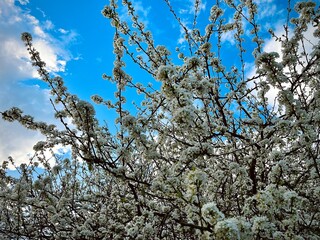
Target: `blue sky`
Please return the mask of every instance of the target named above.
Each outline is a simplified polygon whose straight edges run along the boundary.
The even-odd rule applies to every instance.
[[[53,1],[35,0],[0,0],[0,112],[17,105],[27,114],[31,114],[38,120],[56,123],[49,100],[50,96],[46,87],[37,77],[36,71],[28,63],[28,55],[20,39],[20,34],[26,31],[32,33],[34,40],[34,44],[47,64],[49,71],[53,74],[58,74],[63,77],[70,92],[76,94],[81,98],[90,101],[90,96],[97,93],[106,98],[111,98],[116,87],[101,78],[103,73],[111,74],[114,57],[112,52],[113,30],[110,26],[109,21],[101,15],[101,10],[110,1],[104,0],[95,1],[89,0],[57,0]],[[152,31],[157,44],[168,45],[174,57],[176,45],[183,48],[184,44],[180,29],[162,0],[134,0],[133,3],[146,26]],[[1,118],[0,123],[0,162],[7,159],[10,154],[19,162],[26,160],[27,154],[32,152],[32,146],[42,138],[39,133],[25,129],[18,124],[5,122]],[[267,32],[267,28],[272,28],[280,33],[285,17],[286,1],[280,0],[256,0],[262,11],[259,16],[265,35],[265,50],[280,50],[280,46],[271,39]],[[171,0],[172,4],[176,9],[183,22],[188,25],[193,17],[193,0]],[[222,40],[225,47],[223,54],[229,65],[237,61],[235,44],[232,35],[225,35]],[[153,81],[147,75],[128,61],[127,70],[134,78],[136,82]],[[101,107],[97,107],[98,120],[105,120],[112,129],[115,113]],[[204,26],[207,22],[208,14],[211,8],[209,0],[203,0],[199,20],[199,26]],[[247,57],[248,75],[252,64],[251,51],[248,51]],[[134,100],[139,101],[133,92],[128,91],[130,102]],[[122,11],[122,17],[126,19],[126,14]],[[248,41],[246,47],[253,48]]]

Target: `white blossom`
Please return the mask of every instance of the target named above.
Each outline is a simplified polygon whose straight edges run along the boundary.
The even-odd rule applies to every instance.
[[[42,122],[15,107],[1,113],[4,120],[18,122],[27,128],[39,131],[46,138],[34,145],[34,155],[30,155],[30,161],[17,167],[13,158],[4,159],[0,167],[0,239],[243,239],[319,239],[320,160],[319,155],[320,138],[319,41],[314,39],[319,35],[319,13],[314,2],[304,1],[283,10],[281,4],[275,7],[287,17],[280,32],[276,29],[268,32],[265,25],[271,28],[275,24],[264,17],[261,1],[237,1],[229,0],[207,3],[211,14],[205,17],[202,1],[194,1],[191,17],[181,10],[180,14],[168,0],[164,1],[180,29],[179,33],[185,40],[177,47],[156,45],[160,40],[153,36],[139,14],[147,2],[111,0],[102,12],[115,29],[113,47],[114,61],[112,70],[102,76],[116,86],[113,96],[91,96],[95,103],[104,105],[117,115],[114,122],[104,122],[97,118],[94,105],[69,92],[62,78],[50,75],[32,43],[31,34],[23,33],[22,38],[31,57],[31,61],[50,90],[55,116],[61,123],[62,128]],[[149,78],[132,77],[127,72],[128,59],[136,64],[138,69],[147,73]],[[135,100],[135,110],[129,107],[132,94],[137,93],[143,101]],[[252,58],[254,73],[248,75],[247,58]],[[271,37],[279,45],[265,46],[266,38]],[[52,150],[58,146],[71,150],[58,153]],[[228,36],[233,38],[231,48],[225,41]],[[16,169],[16,175],[9,171],[11,166]],[[7,136],[11,141],[15,136]]]

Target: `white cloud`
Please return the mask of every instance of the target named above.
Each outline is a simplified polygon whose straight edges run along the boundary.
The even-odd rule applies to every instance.
[[[18,0],[21,5],[25,5],[29,3],[29,0]]]
[[[68,32],[68,31],[62,28],[59,28],[58,31],[63,34],[67,34]]]
[[[44,11],[39,8],[35,8],[43,15],[41,16],[46,17],[46,15]]]
[[[40,26],[34,26],[34,29],[33,30],[36,36],[38,36],[42,38],[46,38],[46,34],[42,29]]]
[[[182,24],[185,28],[181,27],[183,26],[179,26],[180,35],[177,42],[179,43],[177,44],[181,44],[181,45],[186,43],[186,41],[187,41],[185,37],[186,33],[186,32],[185,27],[189,33],[190,33],[191,29],[187,27],[189,23],[190,22],[186,22],[182,20],[181,21]],[[181,46],[184,47],[186,46]]]
[[[54,29],[55,26],[54,25],[50,20],[46,20],[43,25],[43,28],[46,30],[50,30]]]
[[[195,0],[190,0],[186,1],[179,1],[179,7],[176,8],[179,9],[179,14],[182,16],[179,16],[182,24],[188,31],[190,33],[193,26],[193,23],[195,11]],[[177,42],[180,46],[181,50],[182,49],[186,48],[186,44],[185,33],[186,35],[185,29],[181,26],[174,22],[174,25],[178,25],[180,31],[180,35]],[[200,16],[201,12],[206,10],[206,6],[207,2],[203,0],[202,1],[200,0],[199,3],[197,15]]]
[[[195,12],[195,6],[196,0],[189,0],[189,5],[188,3],[189,7],[188,11],[190,14],[194,14]],[[199,3],[198,7],[198,11],[205,11],[206,9],[206,1],[202,1],[200,0]]]
[[[51,43],[44,39],[37,39],[35,40],[34,41],[34,45],[36,49],[40,52],[41,56],[41,57],[46,63],[46,67],[49,72],[65,72],[66,60],[65,60],[56,54],[59,50],[54,47],[53,47]]]
[[[37,117],[38,120],[47,121],[52,121],[50,111],[46,110],[50,108],[48,99],[49,97],[48,93],[35,86],[25,86],[17,82],[1,86],[0,95],[1,111],[13,106],[17,106],[24,110],[25,114],[29,114]],[[28,161],[28,154],[31,154],[33,145],[38,141],[43,139],[40,133],[31,130],[27,130],[18,123],[14,122],[14,123],[7,122],[1,119],[0,122],[0,158],[0,162],[7,159],[8,156],[12,156],[18,164],[24,161]]]
[[[47,64],[47,68],[51,73],[64,72],[66,64],[72,57],[70,53],[65,49],[67,42],[66,38],[59,42],[52,37],[49,30],[54,30],[54,24],[49,21],[40,21],[28,12],[15,5],[15,1],[11,0],[1,0],[0,23],[0,105],[0,111],[4,111],[14,106],[21,108],[25,113],[34,116],[36,120],[52,123],[57,123],[53,116],[53,112],[51,104],[49,100],[50,96],[48,90],[42,89],[38,86],[31,86],[24,83],[23,80],[38,78],[36,69],[31,66],[26,48],[20,38],[21,33],[27,31],[33,35],[35,48],[40,52],[40,56]],[[17,123],[11,123],[0,119],[0,164],[10,156],[14,158],[18,164],[24,161],[28,161],[28,154],[31,154],[33,146],[36,142],[43,139],[40,133],[26,129]],[[76,36],[74,32],[70,31],[65,33],[65,37],[72,35],[73,40]],[[28,4],[28,0],[18,1],[24,5]]]
[[[141,1],[133,1],[133,6],[136,11],[137,12],[139,16],[143,16],[144,17],[142,18],[147,18],[150,11],[151,7],[145,7],[142,3]],[[145,20],[147,19],[143,19]]]
[[[256,3],[258,7],[258,10],[259,14],[257,14],[258,19],[262,19],[268,17],[274,16],[275,15],[280,16],[283,12],[285,10],[281,9],[277,9],[277,3],[273,0],[254,0],[254,3]]]
[[[150,6],[146,7],[147,6],[143,4],[143,1],[135,0],[133,2],[132,0],[132,5],[135,11],[135,14],[139,16],[139,21],[141,22],[147,27],[149,23],[148,18],[151,8]],[[129,22],[131,22],[131,18],[128,14],[127,9],[126,7],[122,7],[121,12],[120,18],[124,21]]]
[[[236,32],[236,30],[232,30],[232,31],[225,32],[221,34],[221,42],[223,43],[228,42],[232,45],[235,45],[236,43],[235,36],[234,36]]]

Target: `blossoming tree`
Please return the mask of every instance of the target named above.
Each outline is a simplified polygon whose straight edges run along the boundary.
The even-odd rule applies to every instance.
[[[263,51],[263,40],[260,34],[258,5],[251,0],[217,2],[212,6],[207,26],[203,29],[196,29],[201,1],[195,0],[194,9],[193,28],[188,28],[179,17],[169,1],[164,0],[176,21],[184,32],[186,50],[177,50],[178,61],[166,46],[156,45],[151,33],[139,19],[131,1],[125,0],[122,3],[131,19],[132,26],[121,18],[116,1],[110,0],[110,4],[103,9],[102,14],[109,19],[115,30],[114,45],[115,60],[112,74],[103,76],[117,85],[116,101],[106,100],[99,96],[92,96],[93,101],[115,110],[117,114],[117,132],[110,132],[107,127],[98,124],[93,105],[71,94],[65,86],[62,77],[51,77],[33,44],[31,34],[23,33],[22,38],[30,54],[32,63],[37,68],[40,76],[50,87],[55,116],[63,125],[64,129],[38,121],[15,107],[1,114],[5,120],[19,122],[27,128],[40,131],[47,139],[34,145],[35,155],[29,163],[16,166],[20,176],[16,178],[7,175],[8,164],[15,162],[11,158],[2,164],[0,171],[0,239],[320,239],[320,81],[320,44],[306,39],[306,32],[312,30],[316,40],[320,37],[319,12],[316,3],[309,1],[298,3],[293,7],[288,0],[288,16],[281,37],[270,29],[270,35],[281,44],[281,53]],[[153,79],[161,83],[161,89],[138,83],[124,71],[126,55]],[[227,33],[232,33],[239,51],[238,63],[228,67],[220,54],[225,50],[220,38]],[[125,89],[131,87],[144,97],[135,115],[126,109]],[[250,75],[246,74],[244,41],[249,35],[254,46],[255,71]],[[72,148],[70,157],[53,154],[54,165],[44,152],[59,144]],[[225,9],[233,12],[232,21],[225,21]],[[275,99],[267,98],[270,91],[276,92]],[[307,42],[314,47],[309,51],[304,47]],[[251,28],[249,33],[244,30],[244,23]]]

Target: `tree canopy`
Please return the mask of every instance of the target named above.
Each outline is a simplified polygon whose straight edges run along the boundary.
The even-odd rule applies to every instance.
[[[264,42],[259,24],[259,4],[251,0],[229,0],[213,2],[205,28],[198,28],[197,20],[201,1],[194,0],[193,28],[187,27],[169,1],[164,0],[176,21],[184,32],[185,49],[169,49],[165,46],[156,44],[152,34],[143,24],[129,0],[123,0],[121,9],[125,8],[130,20],[121,18],[120,5],[114,0],[109,3],[101,12],[111,23],[114,28],[114,66],[111,74],[105,74],[104,78],[116,84],[115,101],[104,99],[98,95],[91,97],[94,102],[115,110],[117,114],[117,132],[112,132],[98,122],[93,104],[80,99],[68,91],[61,77],[50,75],[33,44],[30,33],[23,33],[22,38],[29,52],[32,64],[37,67],[40,78],[50,86],[55,117],[64,125],[63,129],[38,121],[15,107],[1,113],[4,120],[19,122],[27,128],[39,131],[47,138],[34,146],[35,156],[28,162],[16,167],[20,177],[13,177],[7,174],[8,164],[14,164],[14,159],[3,162],[0,172],[0,238],[5,239],[320,239],[320,233],[320,45],[320,12],[316,2],[304,1],[292,6],[288,0],[287,17],[281,36],[271,29],[269,34],[281,45],[281,52],[265,52],[263,46]],[[237,64],[230,66],[220,55],[225,50],[220,38],[226,33],[233,34],[238,49]],[[138,83],[124,69],[129,60],[148,73],[150,77],[162,85],[158,90],[150,84]],[[134,88],[144,99],[133,114],[126,106],[126,88]],[[249,75],[244,60],[246,52],[244,38],[250,37],[255,66],[253,73]],[[52,153],[53,162],[44,153],[58,144],[71,147],[70,157]],[[305,34],[311,30],[317,42],[311,42]],[[225,11],[232,12],[231,22],[226,20]],[[273,100],[267,95],[272,91],[276,93]],[[249,33],[244,30],[245,24],[251,27]],[[312,44],[312,49],[305,48],[306,44]]]

